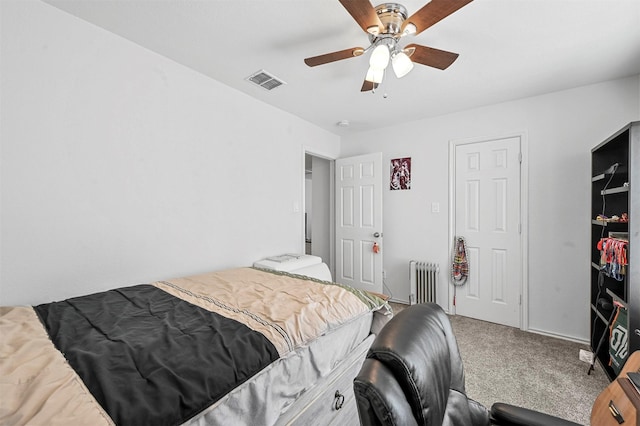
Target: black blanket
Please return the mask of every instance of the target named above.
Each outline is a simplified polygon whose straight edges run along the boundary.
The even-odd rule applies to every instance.
[[[171,295],[151,285],[138,285],[34,307],[56,347],[62,352],[96,399],[118,425],[173,425],[182,423],[203,410],[278,358],[277,350],[272,343],[261,334],[236,321],[198,307]]]

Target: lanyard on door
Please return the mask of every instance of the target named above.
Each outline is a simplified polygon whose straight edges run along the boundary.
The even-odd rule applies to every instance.
[[[453,259],[451,271],[451,276],[454,287],[454,294],[453,305],[456,306],[456,294],[455,296],[456,287],[464,285],[467,280],[469,273],[469,267],[465,239],[462,237],[457,237],[456,242],[454,246]]]

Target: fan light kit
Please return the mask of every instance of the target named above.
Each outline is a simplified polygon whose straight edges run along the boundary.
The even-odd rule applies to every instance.
[[[307,65],[312,67],[344,59],[360,56],[370,50],[369,67],[361,91],[375,90],[382,82],[386,69],[391,61],[393,71],[397,78],[401,78],[408,74],[416,63],[444,70],[450,66],[457,58],[458,54],[411,43],[403,48],[400,45],[401,39],[408,35],[416,35],[468,4],[473,0],[432,0],[408,18],[406,7],[397,3],[383,3],[374,8],[368,0],[339,0],[342,5],[368,35],[370,46],[366,48],[356,47],[304,59]]]

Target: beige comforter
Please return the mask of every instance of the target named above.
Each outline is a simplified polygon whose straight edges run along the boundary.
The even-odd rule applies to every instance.
[[[384,305],[383,300],[355,290],[281,273],[275,273],[249,268],[241,268],[153,283],[158,287],[173,295],[206,309],[243,323],[266,336],[276,347],[281,357],[301,346]],[[48,335],[31,307],[0,307],[0,318],[0,424],[61,425],[89,424],[94,425],[114,424],[86,388],[81,380],[49,339]]]

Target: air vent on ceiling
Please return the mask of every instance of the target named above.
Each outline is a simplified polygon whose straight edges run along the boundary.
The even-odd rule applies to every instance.
[[[287,83],[270,74],[264,70],[261,70],[246,78],[247,80],[267,90],[271,90],[280,86]]]

